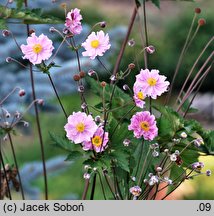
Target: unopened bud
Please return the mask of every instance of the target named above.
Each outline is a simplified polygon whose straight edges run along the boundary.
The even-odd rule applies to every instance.
[[[84,173],[83,178],[86,179],[90,179],[90,174],[88,173]]]
[[[19,92],[19,96],[21,97],[25,95],[25,90],[24,89],[20,89]]]
[[[29,31],[29,35],[33,34],[34,32],[35,34],[35,30],[34,29],[30,29]]]
[[[5,29],[5,30],[2,31],[2,35],[5,37],[10,36],[11,32],[10,31]]]
[[[206,173],[207,176],[211,176],[211,170],[207,170]]]
[[[7,63],[9,63],[13,60],[12,59],[11,57],[7,57],[6,60]]]
[[[132,47],[136,44],[135,43],[134,39],[132,39],[128,41],[128,45]]]
[[[199,8],[195,8],[195,13],[200,14],[201,13],[201,9]]]
[[[103,81],[99,84],[103,87],[107,86],[106,85],[106,82],[104,81]]]
[[[42,99],[38,99],[37,102],[39,105],[43,106],[44,104],[44,100]]]
[[[128,66],[129,69],[131,70],[135,68],[135,64],[134,63],[130,63]]]
[[[85,72],[84,71],[80,71],[79,76],[82,78],[86,77],[85,76]]]
[[[63,34],[67,35],[69,32],[68,28],[64,28],[63,30]]]
[[[73,77],[74,82],[75,81],[79,81],[80,79],[80,75],[79,74],[75,74]]]
[[[53,27],[50,27],[49,32],[53,33],[54,32],[57,30]]]
[[[81,107],[84,111],[86,109],[87,105],[85,102],[83,103],[82,103]]]
[[[123,86],[123,90],[125,90],[125,91],[129,89],[128,85],[126,84],[124,85]]]
[[[88,75],[91,76],[95,74],[96,72],[94,70],[90,69],[88,72]]]
[[[116,76],[115,75],[111,75],[110,78],[111,81],[116,81]]]
[[[107,22],[104,21],[100,22],[100,26],[101,28],[105,28],[106,27],[106,23]]]
[[[202,18],[198,20],[198,25],[201,26],[205,25],[206,24],[206,20],[203,18]]]
[[[155,47],[151,45],[147,47],[146,48],[147,53],[152,54],[155,52]]]
[[[78,88],[78,92],[79,92],[83,93],[84,91],[84,86],[83,85],[79,85]]]

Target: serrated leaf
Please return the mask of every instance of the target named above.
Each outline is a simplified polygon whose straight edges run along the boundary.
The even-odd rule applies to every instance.
[[[73,151],[70,153],[69,154],[65,160],[66,161],[73,161],[80,158],[83,154],[81,152],[77,151]]]
[[[75,145],[70,142],[69,140],[64,137],[57,135],[53,133],[49,132],[51,139],[53,142],[54,146],[55,146],[62,149],[67,151],[69,152],[73,152],[74,148]]]

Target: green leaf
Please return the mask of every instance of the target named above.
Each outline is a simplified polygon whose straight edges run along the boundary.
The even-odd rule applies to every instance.
[[[67,151],[69,152],[73,152],[75,144],[71,143],[67,138],[57,135],[53,133],[49,132],[52,142],[53,140],[53,145],[57,147]]]
[[[159,9],[160,7],[160,1],[158,0],[151,0],[153,4],[157,6]]]
[[[7,29],[6,20],[2,19],[0,19],[0,28],[1,30],[6,29]]]
[[[212,130],[213,131],[208,131],[206,134],[206,136],[204,140],[204,144],[207,149],[209,153],[207,154],[212,155],[214,155],[214,131]]]
[[[16,5],[17,9],[21,9],[24,3],[24,0],[14,0],[16,1]]]
[[[5,8],[4,6],[0,5],[0,11],[1,17],[3,17],[5,19],[18,19],[23,20],[22,22],[26,24],[56,24],[64,22],[64,21],[60,19],[53,16],[42,14],[42,13],[41,9],[23,9]]]
[[[73,151],[70,153],[69,154],[65,160],[66,161],[72,161],[80,158],[83,154],[81,152],[77,151]]]

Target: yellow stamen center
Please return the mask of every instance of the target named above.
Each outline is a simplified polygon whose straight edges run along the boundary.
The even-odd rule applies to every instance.
[[[140,124],[141,129],[147,132],[148,130],[149,132],[150,126],[149,128],[149,123],[146,121],[142,121]]]
[[[42,51],[42,47],[41,44],[35,44],[33,47],[33,52],[37,54],[41,52]]]
[[[85,130],[85,125],[82,123],[78,123],[76,126],[76,130],[81,133],[82,132]]]
[[[157,81],[156,79],[152,78],[148,78],[147,83],[151,86],[152,86],[156,85]]]
[[[144,98],[144,96],[143,91],[142,93],[141,91],[137,93],[137,95],[138,99],[143,100]]]
[[[99,41],[98,40],[95,40],[91,41],[91,47],[93,48],[97,48],[99,45]]]
[[[92,138],[92,144],[96,146],[96,147],[100,147],[102,143],[102,138],[99,136],[94,136],[96,137]]]

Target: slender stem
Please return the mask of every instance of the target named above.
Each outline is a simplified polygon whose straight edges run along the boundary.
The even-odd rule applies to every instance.
[[[192,67],[189,73],[188,74],[188,75],[181,89],[177,98],[176,103],[178,102],[179,98],[180,98],[183,91],[186,85],[194,70],[198,62],[206,50],[214,39],[214,37],[212,37],[208,42],[204,48],[199,55]]]
[[[62,103],[57,91],[53,81],[50,74],[48,74],[49,79],[53,88],[59,103],[63,111],[64,115],[67,120],[68,116]]]
[[[101,65],[109,74],[110,76],[111,74],[111,73],[103,63],[97,55],[97,59],[98,61]]]
[[[96,172],[93,177],[92,190],[91,191],[90,200],[93,200],[94,199],[94,195],[96,186]]]
[[[19,181],[20,185],[21,193],[23,201],[24,200],[25,200],[24,192],[21,178],[19,170],[19,168],[16,156],[14,147],[12,139],[10,132],[8,132],[8,135],[11,147],[14,160],[17,171]]]
[[[168,104],[169,100],[170,99],[173,87],[176,77],[179,71],[179,69],[180,67],[185,53],[187,45],[188,45],[188,40],[189,42],[190,37],[194,24],[196,17],[196,12],[195,14],[192,21],[187,37],[184,45],[180,55],[179,58],[178,63],[177,63],[175,71],[173,77],[170,87],[169,92],[167,96],[165,101],[165,105]]]
[[[138,7],[140,6],[135,7],[137,6],[135,6],[133,11],[131,19],[129,24],[127,33],[123,42],[118,56],[116,61],[115,66],[113,70],[113,75],[116,76],[116,74],[119,68],[121,60],[125,50],[125,48],[127,44],[131,31],[133,27],[134,23],[137,13]],[[110,82],[113,83],[113,81]]]
[[[117,199],[117,196],[115,194],[115,190],[110,181],[108,178],[107,174],[103,171],[104,176],[107,184],[114,198]]]
[[[8,191],[9,199],[12,200],[12,199],[9,183],[9,179],[7,178],[7,174],[5,168],[5,164],[3,158],[2,151],[0,151],[0,155],[1,161],[0,163],[2,163],[3,171],[5,175],[6,182]],[[2,180],[1,178],[0,185],[2,184]]]
[[[45,160],[44,147],[42,135],[41,130],[40,122],[39,118],[39,114],[38,110],[37,103],[34,103],[34,108],[36,117],[36,121],[37,127],[40,143],[41,153],[43,169],[44,180],[45,190],[45,199],[48,200],[48,187],[47,176]],[[36,94],[35,89],[34,78],[32,66],[32,63],[29,63],[30,69],[29,68],[30,73],[31,85],[32,91],[32,95],[34,102],[36,99]],[[27,29],[27,34],[29,35],[30,28],[28,24],[26,25]],[[27,9],[28,5],[28,1],[26,0],[24,0],[25,6]]]
[[[85,182],[85,186],[82,196],[82,200],[86,200],[87,193],[89,188],[89,179],[86,179]]]
[[[135,174],[135,178],[137,176],[139,169],[141,160],[143,153],[143,149],[144,145],[143,140],[140,146],[140,153],[138,161],[137,168]]]
[[[143,18],[144,22],[144,30],[146,43],[146,47],[148,47],[148,35],[147,26],[146,11],[146,3],[147,2],[143,1],[143,14],[144,20]],[[146,68],[148,68],[148,57],[147,52],[144,52],[145,67]]]
[[[101,175],[98,171],[98,175],[100,182],[102,191],[105,201],[107,199],[105,193],[105,191],[104,186],[102,180]]]

